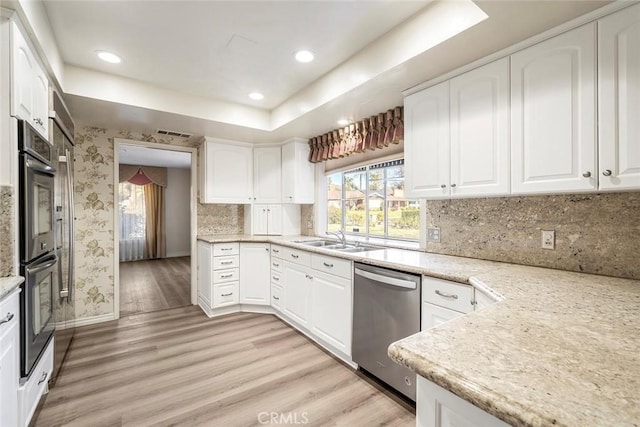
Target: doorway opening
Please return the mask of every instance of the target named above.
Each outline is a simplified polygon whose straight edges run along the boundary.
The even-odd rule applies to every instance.
[[[116,254],[114,299],[117,317],[191,305],[195,300],[195,261],[193,257],[196,233],[195,178],[195,148],[182,147],[125,140],[115,140],[116,176],[119,180],[115,189],[115,248]]]

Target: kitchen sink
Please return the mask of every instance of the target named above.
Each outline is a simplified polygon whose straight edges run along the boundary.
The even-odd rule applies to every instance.
[[[320,247],[337,246],[337,242],[332,240],[303,240],[299,241],[294,241],[294,243],[297,243],[309,246],[316,247]]]
[[[373,247],[366,247],[361,246],[357,247],[348,247],[341,249],[335,249],[341,252],[350,253],[364,252],[369,251],[382,249],[383,248]]]
[[[342,244],[337,242],[333,240],[305,240],[300,241],[296,241],[294,242],[307,246],[318,247],[329,250],[333,250],[341,252],[352,253],[362,252],[375,250],[382,249],[377,247],[365,245],[347,244]]]

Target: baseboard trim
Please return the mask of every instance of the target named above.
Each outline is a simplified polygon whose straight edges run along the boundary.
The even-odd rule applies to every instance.
[[[71,327],[78,327],[96,324],[114,320],[116,320],[115,313],[106,314],[88,317],[71,320],[71,321],[56,323],[56,326],[61,326],[66,328]]]
[[[190,256],[191,252],[187,250],[188,251],[183,251],[177,252],[167,253],[165,257],[166,258],[181,257]]]

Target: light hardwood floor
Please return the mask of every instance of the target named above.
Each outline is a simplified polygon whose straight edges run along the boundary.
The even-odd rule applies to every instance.
[[[50,390],[33,426],[221,426],[225,427],[269,425],[270,413],[275,413],[274,425],[294,424],[320,426],[415,426],[414,411],[382,388],[336,360],[305,337],[272,315],[243,313],[208,319],[197,306],[179,308],[131,316],[116,321],[79,328],[56,386]]]
[[[149,312],[190,305],[190,257],[176,257],[171,258],[125,262],[120,263],[120,316],[126,316],[131,314]]]

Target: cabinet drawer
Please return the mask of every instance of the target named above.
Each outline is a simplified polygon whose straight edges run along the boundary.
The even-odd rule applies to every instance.
[[[239,243],[220,243],[213,245],[213,256],[238,255],[239,253]]]
[[[271,262],[271,270],[274,271],[278,272],[282,272],[282,260],[275,258],[272,257]]]
[[[349,279],[351,278],[352,272],[352,265],[351,261],[317,254],[312,254],[311,258],[312,268],[331,274]]]
[[[473,307],[473,286],[425,276],[423,275],[422,288],[423,301],[427,302],[463,313],[468,313],[472,311]]]
[[[284,256],[284,247],[276,245],[271,245],[271,253],[272,257],[278,258],[282,259]]]
[[[237,282],[232,282],[214,286],[213,293],[213,308],[223,307],[225,306],[237,304],[239,303],[239,282],[235,281]]]
[[[281,284],[282,282],[282,277],[280,273],[272,270],[271,273],[271,283],[276,284]]]
[[[239,268],[239,258],[238,254],[233,256],[222,256],[213,258],[213,270],[227,269],[234,268]]]
[[[13,291],[13,295],[5,297],[0,304],[0,322],[5,322],[0,324],[0,338],[4,332],[10,330],[8,329],[18,322],[19,315],[18,310],[19,305],[18,292]]]
[[[282,302],[281,297],[282,299],[282,288],[281,286],[274,283],[272,283],[271,288],[271,304],[275,309],[280,310],[282,309],[281,302]]]
[[[23,418],[23,425],[28,425],[47,386],[53,369],[53,342],[51,341],[47,347],[38,364],[34,367],[30,377],[22,387],[25,387],[18,394],[20,400],[19,405],[21,409]]]
[[[301,265],[307,266],[311,266],[311,253],[301,250],[283,247],[282,250],[284,260],[295,263]]]
[[[213,283],[215,284],[227,282],[238,281],[239,279],[239,268],[232,268],[234,269],[218,270],[213,272]]]

